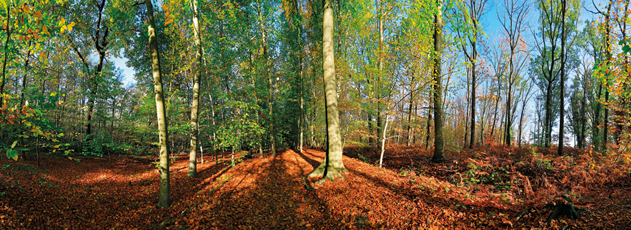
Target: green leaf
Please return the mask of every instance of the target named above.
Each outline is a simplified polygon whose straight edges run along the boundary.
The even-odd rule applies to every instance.
[[[16,145],[18,141],[14,141],[11,146],[11,149],[15,148]],[[7,154],[8,154],[8,153],[7,152]]]
[[[18,159],[18,154],[16,150],[10,149],[11,150],[7,150],[7,158],[13,159],[13,160],[17,161]]]
[[[618,44],[621,45],[625,44],[627,42],[625,41],[627,40],[624,39],[620,40]]]

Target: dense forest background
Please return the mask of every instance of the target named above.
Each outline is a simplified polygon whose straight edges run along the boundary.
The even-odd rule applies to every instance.
[[[628,1],[603,2],[559,1],[446,1],[442,67],[444,139],[447,149],[493,144],[522,145],[526,143],[548,147],[561,143],[582,148],[627,148],[628,95],[628,33],[629,16]],[[301,143],[314,147],[324,147],[326,142],[322,69],[322,1],[200,1],[199,6],[201,61],[196,63],[192,5],[181,1],[158,2],[155,13],[171,149],[176,152],[188,150],[191,134],[191,107],[193,100],[193,74],[199,72],[199,121],[200,145],[210,150],[232,148],[263,152],[272,147],[297,147]],[[3,148],[7,148],[33,127],[43,132],[58,135],[59,143],[42,140],[41,145],[49,147],[67,143],[65,151],[103,156],[107,151],[148,154],[157,141],[154,94],[150,58],[147,41],[145,7],[132,1],[59,1],[47,2],[11,1],[3,4],[3,41],[2,91],[4,98]],[[389,143],[433,146],[432,68],[434,1],[384,1],[334,1],[336,73],[343,143],[360,145]],[[8,112],[21,109],[27,103],[41,123],[13,121],[6,123]],[[123,85],[123,73],[111,60],[123,57],[135,71],[136,85]],[[18,146],[33,149],[35,143],[22,141]]]

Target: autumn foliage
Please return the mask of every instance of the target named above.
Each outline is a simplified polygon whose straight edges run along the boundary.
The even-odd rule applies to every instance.
[[[374,166],[379,156],[373,149],[353,146],[345,148],[344,164],[348,170],[344,178],[318,185],[311,182],[317,178],[305,180],[305,176],[322,161],[325,152],[309,149],[301,153],[291,150],[280,151],[278,156],[244,160],[232,169],[229,164],[229,152],[215,161],[206,155],[206,163],[198,165],[199,177],[193,178],[186,177],[188,160],[186,155],[172,155],[172,204],[170,208],[156,208],[155,203],[159,186],[157,172],[153,164],[154,158],[121,156],[110,163],[104,158],[82,157],[79,163],[65,158],[45,157],[37,169],[32,161],[16,162],[7,158],[0,160],[1,195],[0,204],[0,227],[12,229],[108,229],[116,227],[127,229],[167,228],[172,229],[344,229],[370,229],[383,227],[387,229],[455,229],[562,228],[566,225],[580,229],[608,228],[621,229],[630,224],[629,170],[631,166],[628,154],[612,154],[605,157],[597,152],[570,150],[574,157],[561,157],[532,148],[496,147],[455,152],[447,152],[448,162],[438,164],[430,163],[431,152],[419,147],[389,146],[384,159],[384,169]],[[574,220],[564,217],[547,222],[556,196],[567,195],[580,211],[580,219]]]

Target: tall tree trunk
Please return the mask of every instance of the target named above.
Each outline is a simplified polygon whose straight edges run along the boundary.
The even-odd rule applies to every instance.
[[[20,102],[19,109],[21,109],[23,107],[25,98],[25,91],[27,87],[28,77],[28,69],[30,58],[31,50],[32,49],[28,48],[26,59],[24,67],[23,77],[22,82],[22,89],[20,93]],[[31,40],[29,40],[29,48],[31,45]]]
[[[429,144],[431,129],[431,125],[433,110],[433,93],[429,92],[430,96],[428,104],[428,115],[426,127],[426,128],[425,149],[429,149]]]
[[[199,99],[200,75],[202,63],[202,54],[201,35],[199,17],[199,12],[196,0],[192,0],[191,3],[193,14],[194,40],[196,52],[195,56],[196,60],[196,69],[193,75],[193,94],[190,119],[191,127],[191,135],[189,159],[188,177],[197,177],[197,151],[199,131],[198,117]]]
[[[326,103],[327,142],[328,146],[327,153],[323,162],[312,172],[308,176],[310,177],[323,176],[322,181],[339,177],[342,177],[341,172],[346,171],[342,159],[343,150],[342,147],[339,123],[339,115],[337,101],[337,86],[335,74],[334,48],[333,37],[334,22],[333,17],[333,0],[324,0],[323,29],[323,54],[324,60],[323,64],[324,70],[325,99]]]
[[[560,113],[559,132],[558,153],[559,157],[563,155],[564,138],[564,122],[565,110],[564,112],[565,104],[564,100],[565,96],[565,64],[566,58],[565,43],[566,37],[565,39],[566,34],[565,29],[566,1],[561,1],[562,3],[561,16],[562,14],[561,21],[562,26],[561,37],[561,54],[560,83]]]
[[[473,55],[471,77],[472,75],[471,90],[471,115],[470,113],[471,119],[470,127],[471,133],[469,149],[473,149],[475,144],[475,130],[476,100],[476,71],[477,53],[476,44],[477,36],[477,32],[475,32],[475,38],[472,44],[472,51]],[[477,21],[475,18],[473,21],[474,26],[474,30],[478,31],[477,30]]]
[[[377,82],[376,80],[377,87],[376,85],[377,95],[377,127],[378,145],[382,145],[382,137],[381,133],[383,132],[382,116],[381,112],[382,108],[381,106],[383,98],[382,97],[382,77],[383,73],[384,39],[383,32],[384,34],[384,24],[383,19],[384,21],[383,6],[383,0],[379,0],[379,15],[378,22],[379,38],[378,51],[379,49],[378,58],[378,69],[379,67]]]
[[[413,92],[411,92],[410,97],[408,109],[408,113],[407,136],[407,146],[410,146],[411,144],[411,139],[412,135],[411,130],[412,120],[412,107],[413,109],[414,100],[413,96],[414,96]],[[411,86],[411,91],[413,91],[413,89]]]
[[[609,89],[607,85],[605,85],[605,95],[604,118],[603,139],[602,148],[605,152],[607,149],[608,140],[609,108],[608,101],[609,103]],[[606,32],[605,36],[606,54],[606,65],[608,65],[612,57],[611,55],[610,34],[610,18],[612,1],[610,0],[607,8],[607,12],[605,18],[605,24]]]
[[[7,14],[6,21],[7,19],[6,28],[6,38],[4,48],[4,58],[2,72],[2,82],[0,86],[0,108],[4,107],[3,106],[4,96],[4,89],[6,81],[6,71],[7,59],[9,52],[7,52],[8,50],[8,46],[10,39],[11,35],[10,20],[10,3],[7,3],[6,10]]]
[[[148,32],[153,79],[155,96],[157,117],[158,121],[159,139],[160,152],[159,153],[159,164],[160,182],[158,207],[162,207],[165,208],[170,206],[170,184],[169,159],[169,149],[167,145],[168,141],[168,127],[164,100],[162,80],[160,62],[158,48],[158,44],[155,27],[155,21],[153,15],[153,7],[151,1],[147,0],[145,3],[147,10],[147,15],[149,19]]]
[[[549,82],[546,92],[545,111],[545,122],[544,131],[545,139],[545,143],[544,143],[546,148],[550,148],[551,142],[551,132],[552,126],[551,128],[552,122],[551,103],[552,97],[551,99],[552,93],[552,84],[553,83]]]
[[[275,121],[273,103],[273,80],[271,75],[269,72],[269,66],[267,40],[267,36],[265,24],[263,20],[263,14],[262,7],[259,0],[257,0],[259,19],[260,26],[262,37],[260,54],[263,59],[264,63],[264,76],[266,76],[268,80],[268,103],[270,128],[270,132],[271,150],[272,156],[276,156],[276,144],[275,135],[276,137],[275,128]]]
[[[432,162],[441,162],[445,160],[444,149],[443,136],[442,99],[442,73],[441,69],[442,47],[442,0],[437,0],[438,10],[434,17],[434,32],[433,36],[434,44],[434,82],[435,80],[434,87],[434,131],[435,135],[434,140],[434,154],[432,158]]]
[[[495,102],[495,110],[493,114],[493,121],[489,138],[493,140],[495,140],[494,137],[494,133],[496,125],[498,112],[499,108],[500,97],[501,93],[501,74],[498,74],[497,79],[497,83],[498,89]]]

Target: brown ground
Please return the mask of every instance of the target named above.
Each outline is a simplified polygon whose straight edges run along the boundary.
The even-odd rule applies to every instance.
[[[448,155],[454,161],[438,164],[429,163],[429,153],[421,148],[393,146],[384,159],[385,169],[371,165],[378,156],[374,151],[357,147],[345,149],[345,155],[359,158],[343,157],[346,168],[345,178],[316,185],[301,179],[323,160],[324,152],[310,149],[301,154],[291,150],[280,151],[278,156],[245,160],[234,168],[230,168],[228,154],[217,164],[206,155],[206,164],[198,165],[199,177],[187,178],[187,155],[179,155],[171,167],[172,206],[168,208],[157,208],[158,175],[151,162],[156,159],[124,157],[118,158],[111,163],[106,159],[84,158],[79,162],[64,158],[44,157],[40,169],[35,168],[33,161],[17,162],[7,159],[0,160],[0,228],[13,229],[147,229],[163,227],[170,229],[314,229],[374,228],[397,229],[433,229],[562,228],[567,225],[573,229],[623,229],[631,227],[631,204],[628,171],[601,184],[597,173],[606,172],[607,168],[593,168],[584,175],[593,179],[580,181],[554,160],[550,161],[557,171],[552,176],[550,169],[537,169],[538,161],[531,159],[531,169],[500,153],[493,157],[485,156],[494,152],[481,150]],[[557,195],[567,190],[579,181],[586,189],[571,192],[576,205],[585,209],[577,222],[566,217],[546,223],[552,208],[545,206]],[[481,178],[499,166],[507,166],[506,178],[520,171],[529,179],[534,196],[516,191],[524,188],[525,179],[509,178],[516,184],[507,190],[499,191],[491,185],[482,183],[469,185],[461,181],[476,177]],[[479,164],[479,169],[471,174],[471,163]],[[358,154],[362,155],[370,164],[360,161]],[[579,161],[570,170],[582,165]]]

